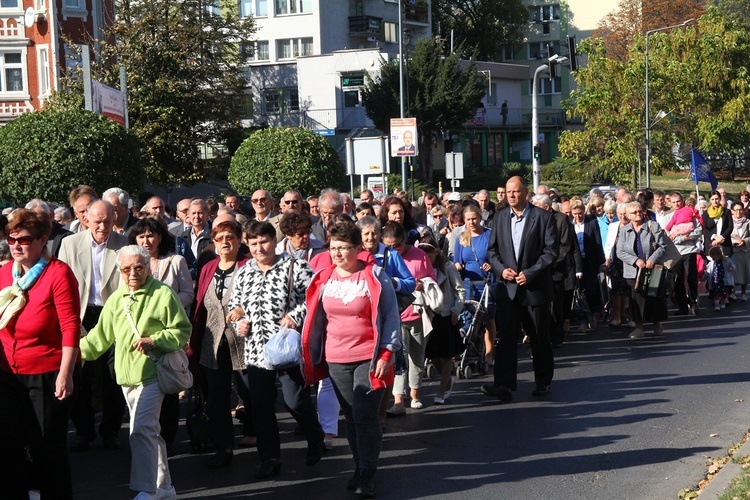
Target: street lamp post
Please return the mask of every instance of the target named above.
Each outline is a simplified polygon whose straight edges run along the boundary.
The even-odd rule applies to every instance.
[[[403,51],[404,47],[403,40],[403,0],[399,0],[398,3],[399,14],[398,21],[398,26],[399,68],[399,81],[400,103],[400,118],[404,118],[405,113],[404,98],[404,70]],[[407,191],[407,186],[406,163],[406,158],[402,156],[401,163],[402,191]]]
[[[649,95],[649,37],[655,33],[679,27],[683,27],[696,20],[692,18],[678,24],[646,31],[645,37],[646,41],[645,52],[645,116],[646,150],[645,164],[646,178],[646,187],[650,189],[651,154],[651,133]]]

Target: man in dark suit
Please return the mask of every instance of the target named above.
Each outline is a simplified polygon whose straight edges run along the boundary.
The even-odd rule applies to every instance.
[[[529,338],[532,351],[536,387],[531,395],[539,396],[548,395],[554,369],[554,363],[549,329],[550,325],[550,304],[555,296],[552,281],[552,268],[558,256],[558,236],[553,215],[527,202],[528,188],[522,177],[513,177],[506,183],[506,193],[509,206],[496,214],[492,221],[488,260],[499,281],[496,294],[496,321],[499,326],[499,339],[494,368],[494,385],[484,385],[481,389],[484,394],[505,401],[512,401],[512,391],[517,387],[517,344],[521,326]]]

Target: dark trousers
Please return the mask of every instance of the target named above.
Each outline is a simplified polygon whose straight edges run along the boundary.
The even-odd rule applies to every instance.
[[[634,291],[635,283],[636,279],[626,279],[625,281],[631,289],[631,312],[634,321],[638,323],[651,322],[660,322],[667,319],[667,305],[665,297],[647,297],[639,293]]]
[[[311,399],[309,389],[305,387],[300,369],[296,367],[288,370],[269,370],[249,365],[245,373],[247,385],[250,393],[252,418],[257,437],[257,447],[261,462],[280,458],[280,439],[278,425],[275,412],[275,402],[277,395],[276,381],[277,375],[280,383],[285,407],[299,424],[307,440],[309,445],[318,445],[324,439],[324,433],[318,421],[317,414]]]
[[[179,394],[165,394],[162,403],[159,421],[161,428],[160,433],[166,444],[168,450],[172,449],[179,426],[180,409],[179,404]]]
[[[564,322],[566,318],[565,309],[565,283],[562,279],[558,281],[553,281],[554,293],[554,298],[551,307],[552,316],[551,319],[551,339],[554,344],[561,344],[564,339]]]
[[[212,444],[217,450],[221,449],[230,450],[234,448],[234,433],[232,417],[230,409],[231,387],[233,371],[229,347],[224,341],[219,347],[217,354],[218,369],[210,369],[202,366],[205,375],[207,404],[206,408],[208,413]]]
[[[241,371],[234,371],[233,374],[235,387],[238,395],[242,401],[245,408],[245,417],[243,423],[243,436],[250,436],[255,437],[256,433],[254,427],[253,420],[251,416],[251,403],[249,387],[247,385],[246,369]]]
[[[0,383],[3,387],[0,391],[0,427],[2,431],[2,450],[0,458],[3,498],[28,498],[28,490],[32,488],[39,489],[43,499],[72,499],[72,485],[70,465],[67,447],[67,434],[70,400],[59,401],[55,396],[55,387],[58,371],[35,375],[21,375],[3,374],[4,381]]]
[[[102,409],[103,416],[99,429],[99,434],[103,437],[117,436],[120,430],[126,406],[122,390],[116,382],[114,371],[114,344],[104,354],[94,361],[88,361],[81,366],[77,366],[75,370],[80,370],[80,379],[81,383],[76,386],[71,409],[71,419],[76,429],[76,434],[92,440],[96,438],[95,421],[95,412],[93,407],[94,385],[97,380],[101,383]],[[100,307],[88,306],[82,325],[88,330],[92,329],[97,323],[101,311]]]
[[[511,301],[501,301],[497,303],[496,323],[499,329],[498,347],[496,354],[494,372],[494,381],[496,386],[504,386],[512,390],[517,389],[517,346],[520,332],[522,325],[529,338],[532,351],[535,379],[536,385],[549,385],[553,377],[554,363],[550,334],[550,304],[535,306],[524,306],[517,297]]]
[[[674,298],[675,302],[682,311],[686,310],[688,306],[696,304],[698,293],[698,279],[696,254],[687,254],[676,267],[676,280],[674,294]]]
[[[369,375],[370,360],[360,362],[340,364],[329,363],[330,377],[338,399],[345,416],[347,437],[356,467],[362,470],[376,470],[382,443],[382,425],[380,421],[379,412],[385,389],[372,390]]]

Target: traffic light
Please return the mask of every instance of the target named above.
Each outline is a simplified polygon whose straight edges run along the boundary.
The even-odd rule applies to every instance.
[[[535,160],[539,160],[540,158],[540,153],[541,149],[539,144],[535,144],[533,150],[534,148],[534,158]]]
[[[578,66],[577,63],[576,42],[575,35],[568,35],[567,38],[569,54],[570,70],[572,71],[576,71]]]
[[[548,65],[550,77],[551,81],[555,79],[557,75],[557,64],[558,64],[553,56],[556,56],[554,43],[549,42],[548,45]]]

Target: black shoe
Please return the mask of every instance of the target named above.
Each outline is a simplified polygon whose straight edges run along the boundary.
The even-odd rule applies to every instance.
[[[535,390],[532,391],[532,395],[537,397],[547,395],[551,392],[550,391],[549,385],[537,385],[535,389]]]
[[[324,447],[322,441],[312,443],[308,443],[308,447],[305,462],[306,466],[314,466],[321,460],[322,456],[322,451]]]
[[[481,392],[486,395],[490,397],[496,397],[503,401],[512,401],[512,392],[508,387],[503,386],[481,385]]]
[[[211,469],[218,469],[227,466],[231,463],[233,456],[233,451],[231,450],[220,449],[210,458],[208,466]]]
[[[359,485],[355,491],[355,494],[359,495],[363,498],[370,499],[374,498],[376,493],[375,470],[373,469],[368,469],[361,471]]]
[[[681,316],[688,315],[689,312],[687,308],[680,308],[673,314],[676,316]]]
[[[357,490],[359,486],[360,478],[360,469],[356,468],[352,477],[348,480],[347,485],[347,489],[353,491]]]
[[[70,445],[69,450],[72,452],[82,452],[88,450],[90,443],[94,440],[85,436],[76,436],[73,443]]]
[[[255,479],[266,479],[279,474],[281,467],[281,461],[278,459],[270,459],[270,460],[263,462],[258,469],[255,474]]]
[[[103,446],[105,450],[113,451],[121,449],[121,445],[118,436],[108,436],[103,438]]]

